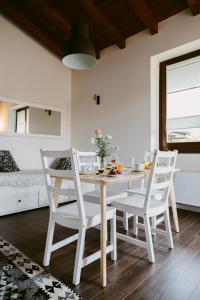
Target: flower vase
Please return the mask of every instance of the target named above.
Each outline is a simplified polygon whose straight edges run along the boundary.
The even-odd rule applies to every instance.
[[[101,169],[105,169],[106,166],[106,162],[105,157],[100,157],[100,165]]]

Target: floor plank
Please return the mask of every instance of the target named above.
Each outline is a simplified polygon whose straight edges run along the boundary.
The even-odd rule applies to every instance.
[[[152,265],[148,262],[146,250],[121,241],[118,242],[118,260],[114,263],[108,258],[107,262],[108,284],[104,289],[99,286],[99,261],[92,263],[83,270],[80,285],[75,288],[71,283],[72,278],[76,246],[75,242],[53,253],[50,265],[47,270],[71,287],[85,299],[93,299],[97,300],[106,299],[125,299],[129,300],[134,299],[167,299],[183,300],[190,299],[200,299],[200,222],[200,214],[189,211],[182,210],[178,210],[180,226],[180,233],[173,233],[175,247],[173,250],[169,250],[163,237],[157,236],[154,239],[156,263]],[[45,208],[36,210],[3,217],[0,218],[0,235],[12,243],[27,255],[38,263],[42,264],[48,220],[48,209]],[[91,253],[99,249],[99,231],[95,229],[91,229],[87,231],[86,242],[86,248],[85,253]],[[55,241],[65,238],[75,232],[60,226],[56,226]],[[119,222],[117,230],[122,231],[122,226]],[[144,238],[143,232],[140,238]],[[132,225],[130,221],[130,230]]]

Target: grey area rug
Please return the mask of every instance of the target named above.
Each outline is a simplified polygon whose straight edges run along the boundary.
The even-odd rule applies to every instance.
[[[22,299],[27,300],[47,300],[45,299],[58,300],[69,299],[78,300],[82,299],[68,287],[61,282],[50,274],[45,271],[41,266],[34,262],[10,243],[0,237],[0,300]]]

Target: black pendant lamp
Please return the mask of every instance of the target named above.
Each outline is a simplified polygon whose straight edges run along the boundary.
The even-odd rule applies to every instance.
[[[67,45],[66,52],[65,50],[65,55],[62,60],[63,64],[68,67],[72,69],[82,70],[89,69],[95,66],[96,64],[96,55],[94,47],[91,42],[89,36],[89,27],[87,23],[83,22],[77,22],[72,25],[71,37]]]

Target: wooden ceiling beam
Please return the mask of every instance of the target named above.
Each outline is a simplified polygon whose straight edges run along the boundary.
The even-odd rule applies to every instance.
[[[148,28],[152,35],[158,33],[158,23],[151,9],[145,0],[129,0],[129,2],[134,11],[142,21],[146,28]]]
[[[82,7],[84,10],[95,23],[100,27],[101,27],[104,32],[108,35],[110,39],[116,43],[120,49],[126,48],[125,47],[125,40],[123,36],[121,34],[115,27],[112,23],[103,13],[93,2],[92,0],[81,0]]]
[[[191,11],[194,16],[200,13],[200,0],[187,0],[188,6],[190,7]]]
[[[69,37],[71,29],[71,25],[69,21],[60,10],[55,7],[49,0],[35,0],[34,3],[38,8],[39,9],[43,9],[43,5],[45,5],[44,7],[45,7],[44,11],[46,15],[48,15],[51,20],[55,22],[61,27],[65,30],[68,36],[66,37]]]
[[[48,49],[58,57],[62,57],[63,55],[63,50],[61,46],[60,46],[50,37],[35,24],[28,19],[27,17],[14,7],[8,3],[10,1],[5,0],[1,0],[1,13],[12,22],[17,26],[21,28],[24,31],[32,36],[32,37],[46,48]]]

